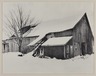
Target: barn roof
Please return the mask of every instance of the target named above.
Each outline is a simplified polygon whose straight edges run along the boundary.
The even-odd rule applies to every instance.
[[[50,38],[44,43],[43,42],[42,46],[53,45],[63,45],[67,43],[72,37],[73,36],[68,36],[66,37],[62,37]],[[26,46],[30,46],[31,44],[31,46],[35,44],[45,36],[41,36],[39,37],[35,40]]]
[[[39,24],[35,29],[34,27],[34,30],[30,32],[27,36],[41,35],[48,34],[46,33],[52,32],[56,32],[66,30],[74,27],[79,20],[84,16],[84,12],[82,13],[78,13],[80,14],[76,13],[75,15],[68,15],[68,16],[61,19],[52,20],[43,22]]]
[[[34,27],[35,29],[36,25],[31,26],[30,24],[29,26],[25,26],[23,27],[19,30],[23,35],[23,37],[27,36],[33,29]],[[13,34],[10,38],[15,37],[17,37]],[[36,34],[36,36],[37,36],[37,35]]]
[[[71,36],[69,37],[63,37],[51,38],[47,40],[43,45],[42,43],[42,46],[46,46],[59,45],[64,45],[73,37]]]
[[[37,39],[33,41],[29,44],[26,46],[34,45],[35,44],[44,37],[46,36],[44,35],[40,35]]]
[[[32,36],[39,34],[39,37],[28,45],[28,46],[33,45],[44,37],[47,33],[52,32],[54,32],[66,30],[72,28],[76,25],[79,20],[80,22],[80,19],[84,16],[84,12],[83,14],[78,14],[80,15],[76,14],[74,17],[74,15],[70,16],[67,17],[62,19],[53,20],[45,22],[44,22],[40,24],[35,28],[34,29],[34,30],[30,32],[27,36],[31,36],[34,35]],[[63,43],[63,45],[65,41],[66,43],[66,39],[67,39],[70,37],[66,38],[68,37],[64,38],[66,37],[63,38],[61,39],[60,37],[61,41],[60,39],[61,43],[59,41],[58,44],[61,44],[62,42],[62,39],[64,39],[65,39]],[[48,41],[50,44],[50,39]],[[54,37],[52,40],[55,41],[53,39],[55,39]],[[56,37],[57,41],[58,39]],[[47,46],[47,43],[46,44]]]
[[[71,16],[70,15],[67,17],[62,19],[52,20],[51,21],[44,22],[40,24],[32,31],[27,36],[32,36],[33,35],[34,36],[34,35],[39,35],[39,37],[28,45],[29,46],[29,45],[34,45],[36,42],[38,42],[39,40],[42,39],[47,33],[50,33],[50,32],[59,32],[59,31],[64,31],[64,30],[67,30],[73,28],[78,23],[78,21],[80,21],[82,17],[86,16],[86,13],[84,14],[84,13],[81,13],[81,14],[76,14]],[[66,41],[66,38],[65,38]],[[59,44],[60,42],[58,43]],[[54,40],[53,40],[54,41]],[[61,40],[62,41],[62,40]],[[50,42],[50,41],[49,41]],[[62,43],[62,42],[61,43]],[[64,44],[64,43],[63,44]]]

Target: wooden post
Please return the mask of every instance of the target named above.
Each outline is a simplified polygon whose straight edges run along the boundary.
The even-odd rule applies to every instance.
[[[65,46],[64,44],[64,58],[66,58]]]

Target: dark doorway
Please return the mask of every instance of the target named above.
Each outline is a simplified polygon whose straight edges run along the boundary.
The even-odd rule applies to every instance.
[[[86,51],[85,53],[86,49],[85,46],[85,42],[81,43],[81,54],[84,55],[85,55]]]

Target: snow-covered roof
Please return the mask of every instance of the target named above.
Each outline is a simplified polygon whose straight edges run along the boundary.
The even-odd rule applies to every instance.
[[[81,19],[84,14],[85,13],[78,14],[78,13],[74,15],[70,15],[72,16],[68,15],[68,16],[63,18],[64,19],[58,19],[49,21],[43,22],[40,24],[35,28],[34,29],[34,30],[30,32],[27,36],[30,36],[39,35],[39,37],[28,45],[28,46],[33,45],[43,38],[46,34],[50,32],[54,32],[66,30],[74,27],[79,20]],[[71,38],[69,37],[65,37],[63,38],[64,37],[58,39],[58,38],[55,39],[59,41],[57,43],[59,44],[57,45],[62,44],[63,44],[68,40],[66,39],[70,40],[67,38]],[[48,44],[46,43],[50,43],[51,39],[50,39],[45,43],[43,44],[46,45]],[[52,41],[55,43],[53,44],[57,44],[54,42],[55,40],[54,39],[56,38],[52,38]],[[64,42],[62,43],[62,39]]]
[[[33,45],[43,38],[45,35],[40,35],[37,39],[33,41],[29,44],[27,46]]]
[[[42,46],[46,46],[59,45],[64,45],[73,37],[71,36],[69,37],[62,37],[52,38],[48,39],[45,43],[42,44]]]
[[[42,44],[42,46],[55,45],[63,45],[67,43],[72,37],[71,35],[70,37],[68,36],[66,37],[61,37],[53,38],[49,38],[46,42]],[[28,46],[33,45],[43,38],[45,35],[43,35],[39,37],[35,40],[26,46]]]
[[[34,30],[30,32],[27,36],[41,35],[42,35],[46,34],[50,32],[54,32],[66,30],[74,27],[79,20],[81,19],[84,14],[84,12],[82,13],[75,13],[77,14],[73,15],[72,14],[67,16],[62,19],[50,20],[51,21],[42,22],[35,28],[34,29]]]

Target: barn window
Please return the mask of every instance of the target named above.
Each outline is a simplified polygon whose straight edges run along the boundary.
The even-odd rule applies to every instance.
[[[70,45],[70,57],[73,57],[73,47],[74,46]]]
[[[67,53],[69,53],[69,45],[67,45]]]

